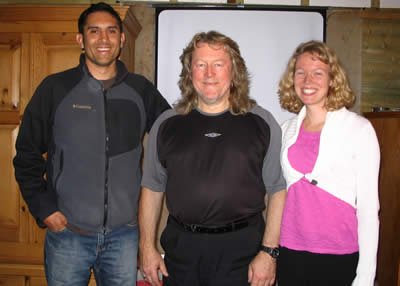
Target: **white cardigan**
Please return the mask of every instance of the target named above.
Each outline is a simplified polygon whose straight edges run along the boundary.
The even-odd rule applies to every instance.
[[[306,113],[304,106],[298,115],[282,124],[283,137],[282,142],[281,160],[284,176],[287,182],[287,189],[304,176],[308,180],[322,189],[339,198],[356,208],[358,225],[359,260],[357,270],[357,274],[352,286],[373,286],[376,268],[376,259],[379,231],[379,222],[378,213],[379,209],[378,188],[378,180],[380,160],[380,153],[378,141],[374,130],[370,122],[366,119],[344,108],[339,110],[327,113],[325,124],[321,132],[319,152],[314,168],[311,173],[305,174],[300,173],[291,167],[288,158],[288,148],[296,142],[302,122]]]

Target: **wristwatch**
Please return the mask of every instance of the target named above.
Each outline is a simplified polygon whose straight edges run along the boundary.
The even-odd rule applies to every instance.
[[[270,255],[271,257],[275,259],[278,258],[279,254],[279,248],[273,248],[267,247],[263,245],[261,245],[259,249],[261,251],[263,251]]]

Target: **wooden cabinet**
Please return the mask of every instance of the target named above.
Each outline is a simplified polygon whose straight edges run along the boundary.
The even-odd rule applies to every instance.
[[[380,213],[380,230],[377,271],[377,277],[379,286],[396,286],[398,282],[400,255],[400,159],[400,112],[371,112],[364,114],[371,122],[376,131],[380,145],[381,153],[381,163],[379,183]]]
[[[43,277],[32,277],[30,281],[30,286],[47,286],[47,283],[45,278]],[[88,284],[88,286],[96,286],[96,283],[94,279],[91,279]],[[2,285],[1,282],[0,285]],[[12,285],[14,285],[13,283]]]
[[[4,275],[0,275],[0,285],[5,286],[25,286],[25,277],[23,276],[14,276]]]
[[[0,5],[0,154],[0,168],[1,172],[0,191],[0,285],[45,285],[43,266],[43,246],[45,230],[41,229],[37,226],[20,194],[14,176],[12,160],[15,155],[15,143],[22,114],[34,91],[45,76],[70,68],[78,64],[81,51],[75,40],[75,36],[78,31],[77,20],[82,11],[88,7],[82,5],[66,6],[56,5],[50,6]],[[134,70],[135,41],[141,29],[133,14],[129,10],[129,6],[115,6],[124,22],[124,31],[126,35],[126,45],[127,51],[122,51],[121,58],[125,63],[130,71]]]

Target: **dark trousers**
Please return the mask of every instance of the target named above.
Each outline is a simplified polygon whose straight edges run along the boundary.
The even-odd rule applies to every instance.
[[[248,286],[248,267],[250,262],[256,255],[262,240],[265,228],[264,220],[260,214],[251,220],[250,225],[242,229],[226,233],[211,234],[201,233],[193,233],[185,230],[178,224],[170,218],[164,231],[161,237],[161,244],[165,251],[165,262],[169,276],[163,278],[164,286]]]
[[[302,251],[296,251],[281,247],[280,250],[280,255],[277,262],[277,280],[279,286],[350,286],[356,275],[356,270],[359,256],[358,252],[353,254],[339,255],[319,254]]]

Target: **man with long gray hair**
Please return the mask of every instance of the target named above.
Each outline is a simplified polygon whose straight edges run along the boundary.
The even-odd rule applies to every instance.
[[[249,96],[249,75],[237,43],[228,37],[215,31],[196,34],[180,58],[183,66],[179,81],[182,97],[173,110],[162,113],[150,132],[145,158],[142,192],[139,207],[140,250],[141,270],[147,281],[156,286],[161,284],[158,280],[158,269],[163,273],[163,286],[228,285],[274,285],[276,260],[279,253],[278,248],[281,217],[286,194],[286,186],[280,166],[281,129],[271,114],[259,106]],[[168,223],[160,239],[165,252],[165,260],[155,248],[156,229],[164,191],[169,214]],[[262,214],[267,201],[266,224]]]

